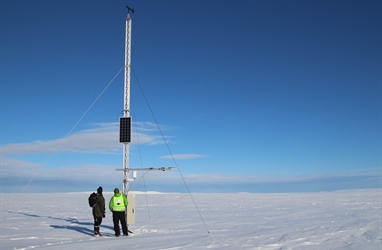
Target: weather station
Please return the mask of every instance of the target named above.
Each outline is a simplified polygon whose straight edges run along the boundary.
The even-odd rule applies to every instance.
[[[126,19],[125,44],[125,54],[124,77],[124,102],[123,117],[120,117],[120,123],[119,142],[123,144],[123,169],[115,169],[118,171],[123,171],[123,195],[127,197],[128,201],[128,205],[126,214],[126,218],[127,226],[135,223],[135,195],[130,193],[129,182],[133,182],[137,183],[150,171],[165,171],[170,170],[175,167],[145,168],[129,168],[129,149],[131,141],[132,133],[132,119],[130,115],[130,92],[131,94],[130,85],[131,57],[131,35],[132,21],[130,13],[134,13],[134,9],[127,6],[128,11]],[[143,174],[137,179],[137,171],[142,171]]]

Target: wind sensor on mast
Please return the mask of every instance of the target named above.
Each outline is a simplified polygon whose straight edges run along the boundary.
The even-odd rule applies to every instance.
[[[126,7],[128,10],[128,15],[130,11],[134,14],[134,9],[129,7],[130,6],[126,6]]]

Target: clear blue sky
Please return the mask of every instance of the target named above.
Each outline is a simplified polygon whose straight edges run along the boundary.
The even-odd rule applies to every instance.
[[[122,173],[114,170],[122,167],[122,145],[118,141],[118,124],[123,108],[123,72],[117,74],[124,65],[124,48],[126,4],[134,8],[132,34],[132,110],[134,139],[130,152],[130,167],[166,167],[175,165],[155,123],[158,122],[180,169],[192,192],[207,192],[248,191],[252,192],[319,191],[354,188],[381,188],[381,27],[382,1],[92,1],[1,1],[1,192],[79,191],[96,189],[100,184],[109,189],[122,186]],[[153,172],[146,175],[146,181],[138,183],[135,190],[184,191],[185,187],[177,170],[169,172]],[[105,92],[97,98],[111,81]]]

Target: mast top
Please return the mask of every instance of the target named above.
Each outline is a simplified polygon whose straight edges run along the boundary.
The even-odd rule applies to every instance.
[[[130,10],[134,15],[134,9],[129,7],[130,6],[126,6],[128,10],[128,17],[130,14]]]

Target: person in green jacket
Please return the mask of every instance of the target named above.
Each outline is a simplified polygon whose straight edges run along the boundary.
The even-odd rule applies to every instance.
[[[123,195],[120,192],[118,188],[114,188],[114,196],[110,199],[109,206],[110,211],[113,213],[113,222],[114,226],[115,236],[118,237],[120,236],[120,231],[119,222],[121,223],[122,227],[122,231],[124,236],[128,236],[128,230],[126,220],[126,208],[128,204],[127,198]]]
[[[103,188],[100,186],[97,190],[97,194],[95,202],[95,204],[93,207],[92,212],[94,220],[94,236],[102,236],[102,234],[100,232],[100,226],[102,222],[102,218],[105,218],[105,200],[102,193],[103,192]]]

